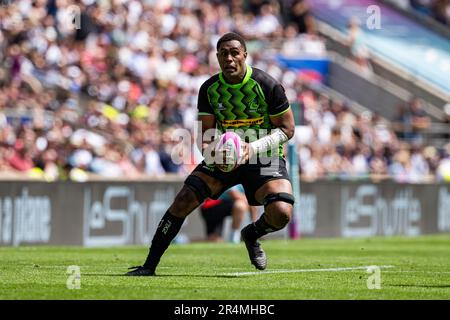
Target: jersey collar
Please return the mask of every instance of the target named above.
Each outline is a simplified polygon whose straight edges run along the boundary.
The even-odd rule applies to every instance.
[[[235,84],[231,84],[227,83],[223,76],[223,74],[221,71],[219,74],[219,78],[222,83],[229,87],[234,88],[239,88],[246,84],[247,82],[250,78],[252,74],[252,68],[247,63],[246,65],[246,74],[242,82],[240,83]]]

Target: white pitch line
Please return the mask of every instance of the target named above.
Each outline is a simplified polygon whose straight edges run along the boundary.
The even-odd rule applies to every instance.
[[[328,272],[345,271],[349,270],[368,269],[369,267],[390,268],[396,267],[390,265],[384,266],[380,266],[372,265],[370,266],[347,267],[330,268],[312,269],[290,269],[292,270],[286,269],[275,270],[248,272],[241,272],[227,273],[221,274],[227,276],[233,276],[240,277],[238,276],[257,275],[271,274],[280,273],[290,273],[313,272]]]
[[[412,270],[398,270],[394,271],[386,271],[384,272],[395,273],[418,273],[435,274],[450,274],[450,271],[430,271]]]

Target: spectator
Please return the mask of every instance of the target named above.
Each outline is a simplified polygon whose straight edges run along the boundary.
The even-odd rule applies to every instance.
[[[208,241],[223,241],[222,235],[224,219],[228,216],[232,216],[231,230],[228,241],[234,243],[240,243],[240,231],[244,216],[248,211],[251,215],[251,220],[256,222],[257,216],[256,208],[248,205],[242,186],[238,185],[228,190],[217,200],[207,199],[201,207],[201,215],[205,222],[206,232]]]
[[[154,142],[149,141],[144,145],[143,152],[143,153],[145,161],[145,173],[150,176],[161,176],[165,174],[164,168],[162,166],[160,157],[153,143]]]
[[[296,24],[299,32],[300,33],[316,34],[314,19],[310,11],[310,6],[306,0],[294,0],[292,4],[290,11],[289,9],[290,15],[289,13],[288,21]]]
[[[440,161],[436,171],[437,173],[437,177],[438,181],[450,182],[450,143],[447,143],[444,148],[443,153],[443,155]]]
[[[42,175],[45,180],[49,182],[55,181],[59,179],[60,177],[60,171],[57,164],[57,159],[58,155],[56,150],[51,148],[50,148],[48,149],[47,149],[42,153],[41,158],[37,161],[37,165],[42,171]]]
[[[255,29],[258,30],[259,37],[265,37],[272,38],[279,34],[281,30],[281,24],[277,16],[275,16],[273,6],[270,4],[263,4],[260,9],[259,14],[255,20]]]
[[[285,38],[282,45],[281,52],[284,55],[288,57],[298,57],[302,56],[317,57],[323,57],[326,55],[326,51],[324,41],[314,34],[298,34],[298,30],[296,24],[290,23],[284,30],[284,36]]]
[[[25,145],[24,141],[20,140],[16,140],[13,153],[10,156],[8,160],[10,167],[18,171],[25,172],[33,168],[33,164],[30,147]]]
[[[450,25],[450,1],[448,0],[437,0],[435,4],[435,16],[436,20],[448,26]]]
[[[422,101],[417,98],[412,98],[406,107],[400,106],[399,111],[398,121],[400,125],[398,128],[400,129],[400,137],[413,143],[418,144],[422,144],[424,140],[424,131],[429,128],[431,121],[429,116],[424,112]]]
[[[11,154],[10,148],[6,145],[0,144],[0,173],[4,172],[11,171],[12,168],[11,167],[8,159],[11,157],[10,152]]]
[[[361,23],[357,17],[353,17],[349,19],[347,26],[348,34],[347,39],[347,43],[350,48],[351,53],[354,60],[362,72],[366,75],[372,73],[372,68],[369,61],[369,51],[367,47],[364,42],[364,34],[360,27]]]
[[[160,144],[160,148],[158,152],[160,158],[161,164],[164,169],[166,173],[178,174],[181,169],[179,163],[175,163],[172,157],[172,153],[174,149],[175,142],[172,138],[172,130],[165,130],[162,135],[162,139]]]

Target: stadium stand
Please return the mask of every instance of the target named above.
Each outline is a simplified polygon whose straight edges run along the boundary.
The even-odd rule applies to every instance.
[[[403,84],[398,76],[381,72],[383,63],[373,60],[371,42],[383,48],[386,40],[373,37],[366,44],[370,51],[370,78],[355,69],[348,43],[333,36],[338,32],[344,33],[347,21],[339,9],[332,20],[321,1],[161,1],[72,1],[20,0],[0,9],[0,174],[34,177],[51,181],[68,179],[82,181],[92,176],[140,178],[149,176],[186,175],[200,159],[193,149],[190,163],[176,164],[170,156],[178,145],[170,136],[178,127],[193,130],[196,114],[197,91],[202,82],[219,69],[215,59],[215,43],[221,33],[233,30],[243,34],[249,41],[249,64],[267,71],[282,82],[297,116],[298,130],[296,135],[302,178],[312,180],[320,178],[343,179],[389,178],[403,182],[417,182],[443,180],[442,167],[449,165],[450,147],[445,131],[436,130],[442,137],[441,142],[426,145],[428,132],[437,122],[448,123],[450,111],[444,108],[449,89],[441,75],[432,75],[434,92],[419,88],[417,78],[429,80],[428,69],[414,69],[414,76]],[[405,108],[404,122],[414,96],[421,97],[425,104],[425,117],[430,117],[430,124],[411,133],[395,124],[398,119],[397,108]],[[314,74],[304,74],[280,62],[280,52],[286,57],[302,57],[329,66],[323,79]],[[78,5],[82,11],[80,29],[70,30],[64,24],[70,5]],[[409,60],[400,61],[391,55],[399,48],[388,47],[380,56],[391,65],[408,69]],[[422,28],[423,39],[429,37],[445,49],[449,44],[435,34]],[[403,24],[406,18],[391,14]],[[329,20],[332,27],[323,25],[323,19]],[[345,83],[358,90],[346,90]],[[356,91],[367,94],[358,98]],[[413,24],[413,33],[420,27]]]

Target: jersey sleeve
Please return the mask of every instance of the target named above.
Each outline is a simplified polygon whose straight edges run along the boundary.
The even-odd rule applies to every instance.
[[[198,107],[198,114],[199,116],[204,115],[214,115],[214,113],[211,105],[210,105],[207,93],[207,88],[206,84],[203,84],[200,88],[198,98],[197,109]]]
[[[272,89],[270,95],[268,106],[269,106],[269,115],[272,116],[277,116],[282,114],[287,111],[290,107],[290,105],[285,93],[284,87],[281,84],[277,83]]]

